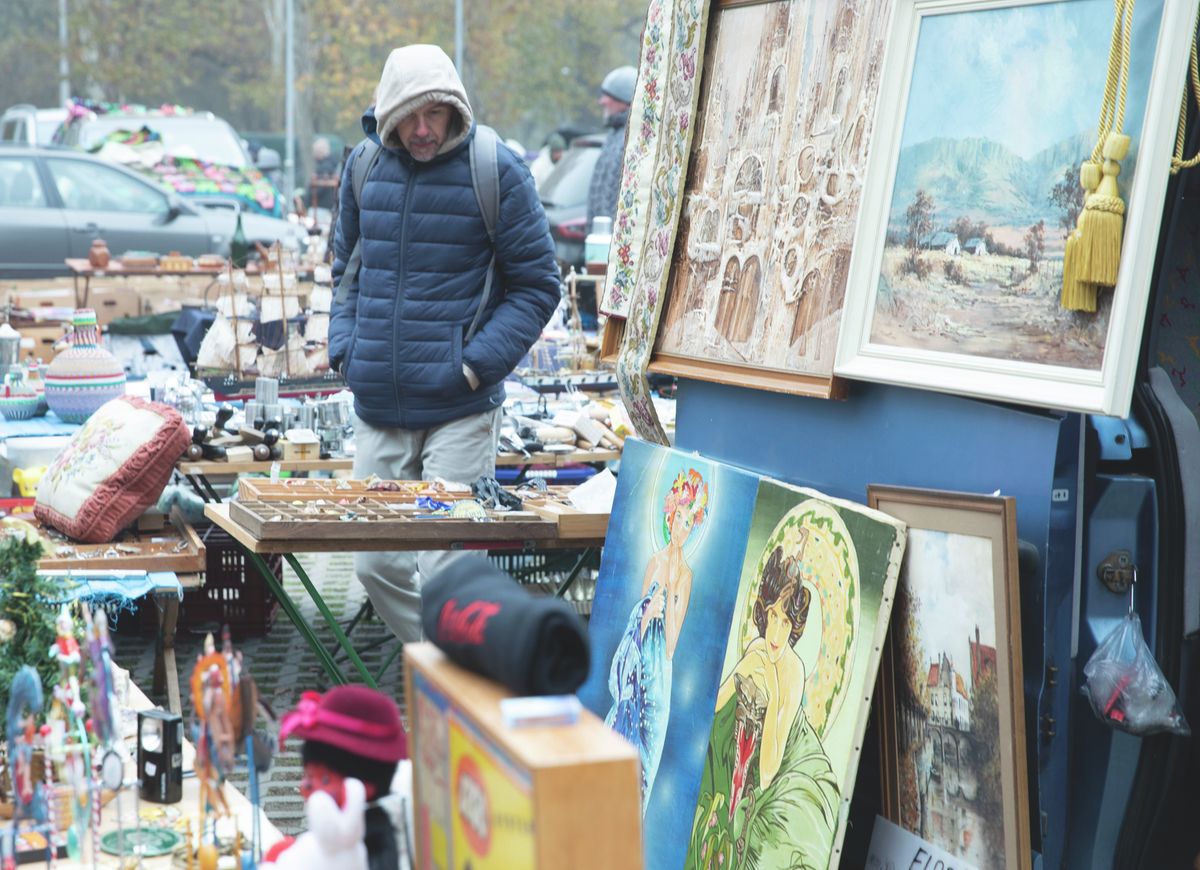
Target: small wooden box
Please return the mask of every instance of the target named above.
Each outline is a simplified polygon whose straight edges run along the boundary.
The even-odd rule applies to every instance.
[[[508,694],[501,686],[452,664],[433,644],[421,643],[404,647],[410,746],[414,775],[417,870],[437,868],[521,868],[525,870],[606,870],[643,868],[639,766],[636,750],[587,710],[574,725],[510,729],[504,725],[498,705]]]
[[[283,457],[284,461],[315,460],[320,458],[320,440],[313,431],[305,429],[292,429],[287,432],[284,439],[280,442],[283,448]]]
[[[90,293],[89,304],[95,311],[98,323],[105,326],[120,318],[135,317],[141,315],[141,301],[138,293],[133,287],[93,287]]]

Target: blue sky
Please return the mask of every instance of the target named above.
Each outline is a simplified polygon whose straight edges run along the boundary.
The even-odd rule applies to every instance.
[[[983,137],[999,142],[1024,159],[1079,132],[1095,130],[1103,91],[1112,26],[1111,0],[1061,0],[1034,5],[927,16],[922,20],[901,148],[939,137],[958,138]],[[1125,131],[1139,130],[1162,8],[1162,0],[1139,0],[1135,8],[1133,53]]]

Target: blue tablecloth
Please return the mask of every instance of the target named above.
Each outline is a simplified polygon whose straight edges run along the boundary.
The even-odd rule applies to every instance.
[[[0,419],[0,440],[16,437],[45,436],[52,435],[72,435],[79,429],[81,424],[63,422],[51,411],[44,416],[31,418],[26,420],[12,421]]]
[[[53,603],[64,603],[80,599],[87,599],[104,603],[121,603],[130,602],[151,593],[174,593],[182,600],[183,588],[175,572],[118,571],[51,569],[37,572],[42,576],[62,579],[64,586],[62,599]]]

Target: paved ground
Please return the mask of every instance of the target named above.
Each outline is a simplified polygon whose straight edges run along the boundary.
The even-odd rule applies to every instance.
[[[279,716],[293,707],[303,691],[327,689],[325,676],[312,652],[284,615],[279,613],[270,632],[262,637],[237,639],[263,696]],[[284,833],[296,833],[303,828],[303,807],[297,791],[301,775],[298,742],[290,742],[277,755],[274,767],[260,783],[264,808],[269,819]],[[335,615],[345,621],[354,617],[365,597],[353,574],[353,556],[349,553],[303,555],[301,562]],[[153,643],[146,639],[117,634],[117,663],[131,671],[135,683],[148,690],[152,683]],[[369,645],[375,647],[362,655],[365,663],[374,673],[396,644],[378,619],[359,624],[354,633],[356,650]],[[191,665],[203,645],[204,633],[193,626],[181,626],[177,638],[177,655],[182,683],[190,677]],[[325,625],[292,571],[285,571],[285,586],[314,626]],[[403,707],[403,676],[399,659],[384,676],[379,687],[390,694]],[[594,575],[589,573],[578,594],[589,599],[588,589],[594,588]],[[230,778],[239,789],[245,790],[246,776],[238,775]],[[334,644],[331,633],[326,628],[318,632],[331,648]],[[191,716],[190,698],[183,698],[185,720]],[[589,606],[585,600],[576,605],[585,613]],[[153,698],[163,704],[166,698]]]

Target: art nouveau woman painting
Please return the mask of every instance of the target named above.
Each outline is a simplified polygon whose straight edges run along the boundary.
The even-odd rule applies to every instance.
[[[649,557],[642,581],[642,595],[631,611],[609,670],[609,690],[613,703],[604,721],[638,748],[641,763],[643,809],[649,799],[659,764],[669,721],[674,657],[691,598],[693,573],[685,557],[684,547],[694,528],[704,523],[708,501],[708,485],[699,471],[693,468],[680,472],[664,498],[662,517],[667,544]]]

